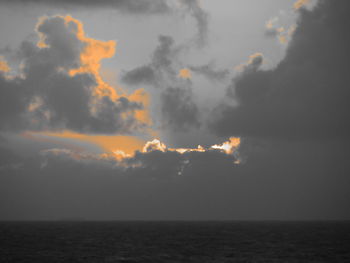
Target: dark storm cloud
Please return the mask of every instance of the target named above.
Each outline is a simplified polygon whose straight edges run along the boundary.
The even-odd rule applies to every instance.
[[[52,6],[62,8],[74,7],[79,8],[111,8],[125,12],[133,14],[158,14],[170,12],[170,7],[166,0],[117,0],[98,0],[100,1],[92,0],[0,0],[0,4],[25,5],[32,5],[32,4]]]
[[[106,220],[117,219],[141,219],[145,220],[178,219],[196,220],[231,219],[241,220],[254,219],[349,219],[349,186],[347,154],[350,142],[282,142],[272,142],[260,141],[242,145],[241,151],[249,157],[242,166],[234,164],[235,157],[218,151],[180,153],[154,150],[146,153],[137,152],[135,156],[122,161],[110,158],[62,149],[45,150],[26,159],[10,156],[0,170],[0,220],[23,219],[57,219],[77,217],[81,218]],[[8,152],[0,148],[0,156],[7,156]]]
[[[61,17],[44,18],[36,29],[45,39],[46,48],[39,48],[33,42],[24,41],[16,55],[22,60],[21,76],[12,78],[0,73],[0,114],[1,118],[0,129],[4,130],[33,129],[69,129],[80,132],[125,133],[142,126],[132,115],[126,117],[121,115],[130,112],[143,108],[141,103],[131,101],[125,97],[121,97],[115,100],[106,95],[99,97],[93,93],[98,84],[95,74],[84,72],[73,75],[68,72],[81,66],[80,55],[88,44],[77,38],[76,31],[77,24],[73,22],[68,23]]]
[[[191,151],[183,153],[168,149],[160,150],[155,147],[148,147],[146,152],[135,151],[134,156],[125,157],[117,160],[114,155],[98,154],[94,154],[62,148],[56,148],[43,150],[29,158],[21,158],[5,148],[0,148],[0,155],[5,157],[2,162],[11,163],[22,161],[23,165],[22,170],[30,169],[39,170],[46,174],[50,174],[55,171],[66,170],[73,174],[84,170],[86,174],[95,174],[90,171],[99,171],[116,176],[122,176],[167,179],[179,176],[213,176],[216,169],[223,169],[226,173],[234,169],[236,165],[233,161],[237,160],[236,154],[227,154],[223,151],[218,149],[212,149],[202,152]],[[17,169],[12,167],[7,167],[8,170]]]
[[[217,133],[223,135],[261,136],[272,137],[297,138],[341,137],[348,136],[350,129],[349,107],[350,91],[347,86],[350,81],[348,69],[350,39],[347,26],[350,21],[346,11],[350,7],[348,1],[329,1],[321,0],[313,11],[301,9],[301,16],[295,32],[287,50],[285,57],[274,70],[249,69],[233,80],[227,92],[238,100],[239,106],[221,105],[217,110],[218,117],[214,126]]]
[[[228,69],[220,70],[215,69],[213,63],[208,63],[208,64],[196,66],[189,66],[189,69],[193,72],[200,74],[201,74],[207,78],[211,81],[215,81],[219,82],[224,80],[228,77],[229,73]]]

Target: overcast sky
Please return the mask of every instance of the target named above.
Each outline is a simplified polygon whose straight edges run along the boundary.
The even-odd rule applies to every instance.
[[[349,102],[350,97],[348,68],[350,39],[348,32],[350,2],[346,0],[217,0],[106,0],[102,1],[84,0],[0,0],[0,147],[0,220],[55,220],[77,218],[93,220],[261,220],[350,219]]]

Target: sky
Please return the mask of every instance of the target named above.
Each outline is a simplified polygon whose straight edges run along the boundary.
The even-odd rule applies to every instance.
[[[350,38],[348,32],[350,2],[346,0],[141,0],[55,0],[0,0],[0,137],[0,220],[67,220],[76,218],[89,220],[350,220],[349,103],[350,98],[348,69]]]

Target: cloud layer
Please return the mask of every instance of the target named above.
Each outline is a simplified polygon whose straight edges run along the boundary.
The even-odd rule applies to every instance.
[[[42,5],[47,5],[62,8],[74,7],[85,8],[93,7],[96,8],[112,8],[124,12],[132,14],[158,14],[165,13],[170,11],[170,7],[166,1],[162,0],[144,0],[140,1],[136,0],[104,0],[100,1],[88,0],[32,0],[27,1],[25,0],[13,0],[15,1],[7,0],[1,0],[0,4],[25,5],[33,4]]]

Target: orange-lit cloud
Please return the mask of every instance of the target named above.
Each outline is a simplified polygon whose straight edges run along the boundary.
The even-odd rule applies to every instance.
[[[278,39],[281,44],[286,44],[287,43],[287,39],[286,36],[282,35],[281,35],[277,37],[279,38]]]
[[[131,94],[127,94],[120,86],[114,87],[109,84],[102,78],[103,74],[101,72],[101,62],[103,59],[110,58],[114,56],[117,44],[115,40],[103,41],[92,38],[86,36],[83,26],[83,23],[69,15],[65,16],[56,16],[64,20],[65,25],[69,31],[70,31],[75,35],[78,40],[82,42],[83,47],[79,57],[80,59],[80,64],[77,68],[69,69],[67,73],[71,76],[87,73],[92,75],[97,83],[93,93],[97,99],[106,96],[115,102],[123,96],[132,102],[137,102],[143,105],[143,108],[132,111],[123,112],[121,116],[125,119],[132,117],[138,120],[138,121],[147,125],[151,125],[152,122],[148,111],[149,101],[149,97],[144,89],[140,89]],[[38,28],[49,18],[45,17],[40,17],[36,26],[36,30],[39,36],[39,40],[37,46],[41,48],[45,48],[49,47],[46,42],[46,35],[39,31]],[[92,111],[94,111],[94,105],[92,105]]]
[[[262,53],[258,52],[254,53],[255,54],[250,55],[248,61],[239,65],[234,68],[237,71],[242,71],[247,68],[247,67],[260,65],[263,61],[263,59],[264,57]]]
[[[266,35],[272,37],[276,37],[280,44],[284,44],[288,43],[292,36],[296,28],[296,27],[295,23],[289,26],[287,25],[283,26],[279,26],[278,23],[281,19],[277,16],[268,20],[265,25],[266,29]],[[308,3],[306,1],[304,4]]]
[[[284,30],[278,30],[280,29],[275,30],[278,32],[278,39],[281,44],[286,44],[290,40],[294,33],[296,29],[296,25],[295,24],[291,24],[288,29],[285,30],[282,26],[281,28]]]
[[[309,3],[311,1],[309,0],[297,0],[293,5],[294,9],[297,10],[301,8],[303,6]]]
[[[148,93],[142,88],[137,90],[127,98],[129,98],[129,100],[141,103],[144,105],[144,109],[136,110],[135,109],[134,115],[137,120],[144,123],[149,125],[149,127],[152,123],[152,121],[148,110],[150,103],[150,98]]]
[[[190,79],[192,78],[190,70],[186,68],[184,68],[180,70],[178,74],[178,77],[185,79]]]
[[[209,148],[218,149],[219,149],[223,151],[228,154],[232,154],[240,145],[241,141],[239,137],[232,137],[227,141],[225,142],[220,145],[214,145]]]
[[[278,17],[274,17],[270,19],[266,22],[266,23],[265,25],[267,29],[272,29],[276,26],[274,26],[275,24],[279,19]]]
[[[92,135],[76,133],[68,131],[64,131],[60,133],[45,132],[31,133],[26,133],[36,135],[36,137],[46,138],[46,139],[50,138],[53,139],[57,138],[66,139],[72,139],[93,144],[101,148],[104,152],[109,153],[113,153],[117,151],[122,151],[127,154],[133,154],[137,150],[141,150],[145,143],[145,141],[134,136],[109,135]]]
[[[97,82],[97,86],[95,91],[97,95],[104,96],[108,96],[115,100],[120,97],[116,92],[114,88],[104,82],[100,74],[101,64],[101,60],[106,58],[110,58],[114,56],[117,43],[113,40],[107,41],[103,41],[87,37],[85,35],[82,22],[68,15],[69,16],[61,17],[64,19],[67,26],[74,25],[76,32],[76,36],[79,40],[85,44],[85,46],[80,56],[80,60],[81,66],[78,68],[70,70],[69,73],[72,77],[73,76],[80,73],[88,73],[93,74]]]
[[[37,43],[37,47],[42,48],[49,48],[49,46],[46,42],[46,35],[38,30],[38,29],[48,18],[47,16],[43,16],[38,18],[38,21],[35,27],[35,31],[37,34],[39,38],[38,42]]]
[[[5,60],[1,57],[0,58],[0,71],[5,72],[9,72],[10,70],[10,68]]]

